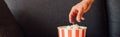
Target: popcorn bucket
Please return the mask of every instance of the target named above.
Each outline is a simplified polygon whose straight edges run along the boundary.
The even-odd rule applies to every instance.
[[[61,37],[86,37],[86,31],[87,27],[83,26],[79,26],[79,28],[77,29],[72,29],[75,27],[71,28],[67,28],[67,26],[59,26],[58,29],[58,36]]]

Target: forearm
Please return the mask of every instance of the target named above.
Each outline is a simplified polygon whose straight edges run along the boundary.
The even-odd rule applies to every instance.
[[[89,1],[93,2],[95,0],[81,0],[84,1]]]

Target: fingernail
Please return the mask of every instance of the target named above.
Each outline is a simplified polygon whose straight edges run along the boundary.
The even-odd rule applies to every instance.
[[[78,22],[80,22],[79,18],[75,20]]]
[[[83,20],[85,20],[85,18],[80,18]]]
[[[77,21],[80,22],[80,20]]]

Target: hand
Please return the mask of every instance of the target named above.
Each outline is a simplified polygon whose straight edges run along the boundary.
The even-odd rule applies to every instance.
[[[93,0],[84,0],[74,6],[72,8],[69,15],[69,22],[73,24],[74,24],[75,20],[74,22],[74,18],[76,18],[76,21],[79,22],[82,20],[86,20],[85,19],[83,16],[90,8],[93,2]]]

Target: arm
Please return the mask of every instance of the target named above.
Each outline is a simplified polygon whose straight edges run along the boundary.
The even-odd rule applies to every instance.
[[[85,19],[83,16],[91,7],[92,3],[93,5],[94,0],[83,0],[74,6],[72,8],[69,15],[69,22],[73,24],[74,24],[74,20],[72,19],[76,18],[76,21],[79,22],[82,20],[86,20]]]

